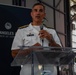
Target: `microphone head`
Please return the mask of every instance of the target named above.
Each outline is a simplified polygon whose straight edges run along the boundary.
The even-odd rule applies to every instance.
[[[43,30],[43,25],[40,25],[40,30]]]

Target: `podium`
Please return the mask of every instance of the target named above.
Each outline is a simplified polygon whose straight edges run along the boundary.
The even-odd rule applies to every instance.
[[[14,59],[11,64],[11,66],[19,66],[23,65],[21,66],[28,65],[32,65],[28,67],[31,69],[30,74],[31,75],[36,75],[35,71],[38,71],[36,72],[40,74],[38,75],[51,75],[51,73],[50,69],[51,65],[53,65],[57,67],[61,66],[62,65],[68,65],[73,64],[73,59],[74,61],[75,54],[73,50],[76,49],[76,48],[72,48],[66,47],[66,48],[52,47],[47,47],[37,46],[27,47],[23,46],[25,47],[20,47],[20,50],[17,55]],[[69,75],[73,75],[73,70],[71,70],[70,72],[69,70]],[[48,65],[47,68],[46,70],[46,65]],[[44,74],[45,73],[47,74]]]

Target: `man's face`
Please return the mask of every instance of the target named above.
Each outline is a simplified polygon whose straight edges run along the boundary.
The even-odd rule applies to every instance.
[[[45,16],[45,9],[42,7],[44,6],[38,5],[36,6],[32,9],[31,15],[33,20],[33,21],[38,22],[42,22],[42,21]]]

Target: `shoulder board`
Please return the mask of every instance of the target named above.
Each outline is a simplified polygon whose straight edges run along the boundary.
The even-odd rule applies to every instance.
[[[22,25],[24,26],[20,26],[19,29],[22,29],[28,27],[28,25]]]

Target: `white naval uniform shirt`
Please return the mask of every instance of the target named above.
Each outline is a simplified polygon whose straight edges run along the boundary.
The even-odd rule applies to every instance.
[[[28,27],[20,29],[17,30],[14,40],[12,44],[12,49],[10,50],[19,49],[19,46],[22,46],[24,44],[26,46],[31,46],[37,43],[37,42],[41,44],[42,46],[42,40],[40,39],[38,33],[39,35],[39,30],[41,29],[37,29],[31,25],[31,22],[28,26]],[[51,33],[56,43],[59,43],[57,44],[61,45],[60,42],[60,41],[57,35],[55,30],[53,29],[48,28],[44,27],[43,28],[43,29],[50,33],[50,35]],[[29,67],[31,66],[29,65],[24,65],[21,70],[20,73],[20,75],[32,75],[30,74],[31,70]],[[50,68],[51,72],[52,70],[52,75],[57,75],[57,71],[55,66],[52,65]],[[49,41],[46,39],[44,39],[44,43],[43,46],[47,46],[48,48]],[[38,72],[37,74],[38,69],[37,71],[37,67],[35,67],[35,75],[40,75],[41,71],[40,73]],[[47,70],[47,65],[46,68]],[[40,28],[40,27],[39,26],[39,28]]]
[[[16,33],[13,41],[11,50],[18,49],[19,49],[19,46],[22,46],[24,44],[26,46],[31,46],[37,43],[37,42],[41,44],[42,45],[42,41],[39,37],[39,32],[36,28],[31,25],[31,22],[28,27],[20,29],[18,29]],[[51,33],[56,43],[59,43],[57,44],[61,45],[58,35],[57,35],[55,30],[53,29],[48,28],[44,27],[43,28],[43,29],[50,33],[50,35]],[[43,46],[47,46],[48,48],[49,41],[46,39],[44,39],[44,45]]]

